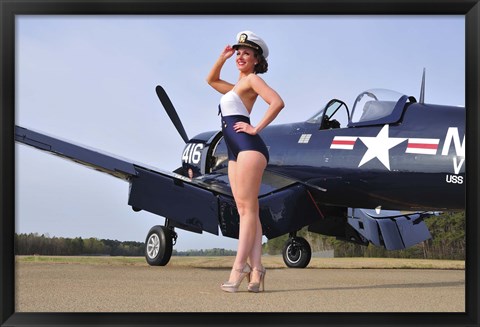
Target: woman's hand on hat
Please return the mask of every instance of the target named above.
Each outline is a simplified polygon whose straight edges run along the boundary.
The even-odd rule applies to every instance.
[[[230,59],[228,58],[232,57],[235,52],[235,50],[229,45],[227,45],[222,52],[221,55],[224,59]]]

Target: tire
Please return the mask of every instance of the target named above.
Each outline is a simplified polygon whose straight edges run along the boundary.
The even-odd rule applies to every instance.
[[[157,225],[151,228],[147,236],[145,244],[145,257],[148,264],[152,266],[165,266],[169,261],[171,257],[172,253],[173,246],[172,235],[170,229],[166,227]]]
[[[282,252],[283,256],[284,263],[290,268],[303,268],[307,267],[311,259],[311,248],[308,242],[304,238],[300,237],[293,237],[288,240],[284,247]]]

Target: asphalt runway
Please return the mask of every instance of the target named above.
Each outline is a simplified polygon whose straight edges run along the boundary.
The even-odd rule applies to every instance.
[[[291,269],[267,265],[265,292],[257,294],[246,292],[246,280],[237,294],[223,293],[218,286],[228,277],[229,269],[225,267],[192,267],[170,264],[165,267],[151,267],[146,264],[119,265],[113,264],[88,264],[16,262],[16,312],[465,312],[465,272],[461,269],[448,270],[430,269],[353,269],[321,268]]]

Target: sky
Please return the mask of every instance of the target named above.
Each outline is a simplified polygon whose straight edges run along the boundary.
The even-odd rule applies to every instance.
[[[425,103],[465,106],[465,16],[130,16],[68,16],[16,15],[15,74],[15,121],[17,125],[171,172],[180,166],[184,143],[162,107],[155,93],[155,85],[162,85],[176,108],[189,137],[208,131],[220,130],[217,111],[220,95],[205,82],[207,74],[225,46],[234,43],[238,31],[250,30],[262,37],[270,49],[268,72],[260,76],[281,95],[286,105],[272,125],[307,120],[333,98],[341,99],[351,107],[356,96],[363,91],[374,88],[390,89],[419,98],[422,72],[426,68]],[[36,233],[59,237],[79,237],[144,242],[150,227],[164,224],[164,218],[147,212],[135,212],[127,205],[129,186],[127,182],[21,144],[15,144],[16,233]],[[237,240],[205,233],[197,234],[176,229],[179,237],[174,248],[179,251],[217,248],[236,249]],[[229,59],[222,70],[222,78],[233,83],[239,78],[233,59]],[[252,125],[259,121],[268,107],[260,98],[253,108]]]

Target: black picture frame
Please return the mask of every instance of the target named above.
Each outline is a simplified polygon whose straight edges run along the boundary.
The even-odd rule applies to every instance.
[[[466,227],[467,248],[466,257],[466,313],[368,313],[364,314],[346,313],[253,313],[248,315],[248,321],[253,325],[297,326],[302,325],[339,325],[344,326],[367,325],[412,326],[431,325],[454,326],[478,326],[480,308],[478,279],[480,274],[478,256],[480,249],[478,238],[480,231],[478,222],[479,214],[478,194],[479,176],[479,94],[480,6],[477,0],[374,0],[366,1],[344,0],[312,0],[308,1],[278,0],[243,1],[223,0],[198,1],[192,0],[126,0],[120,1],[94,0],[69,1],[65,0],[0,0],[1,37],[0,41],[1,57],[1,110],[0,163],[1,171],[0,180],[1,190],[0,263],[1,267],[0,278],[0,326],[61,325],[130,325],[135,326],[158,325],[162,326],[203,325],[218,325],[239,324],[238,313],[201,313],[197,314],[167,313],[152,314],[142,313],[15,313],[14,267],[15,199],[14,179],[15,173],[14,149],[15,53],[15,15],[72,14],[103,14],[108,15],[197,14],[248,15],[255,14],[284,15],[340,14],[443,15],[465,15],[466,47],[466,105],[467,111],[466,128],[467,134],[466,153],[467,180]]]

